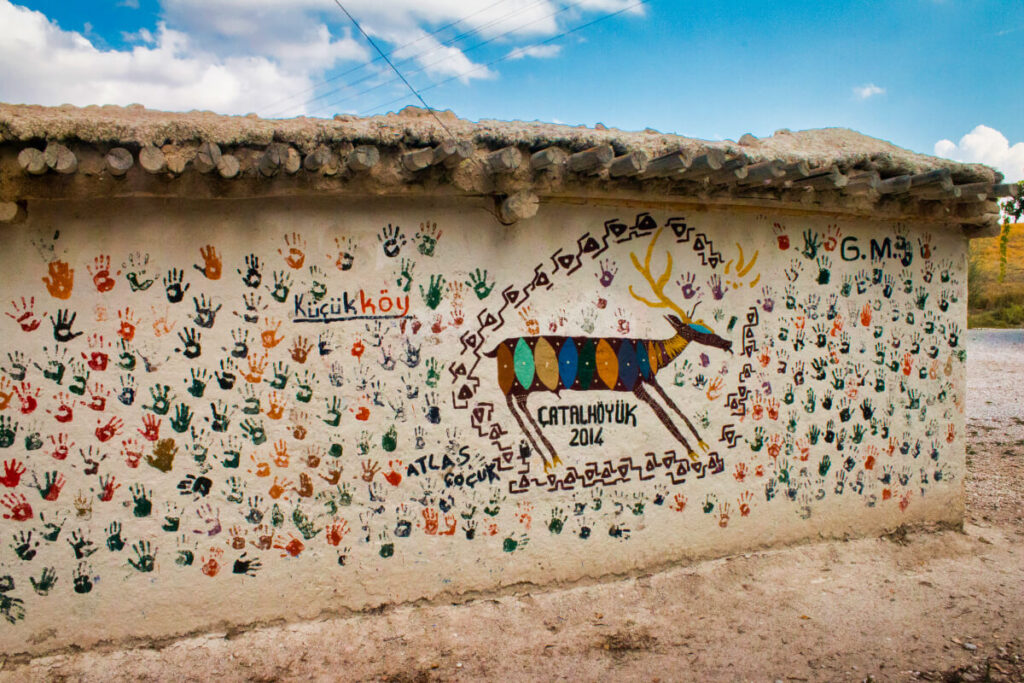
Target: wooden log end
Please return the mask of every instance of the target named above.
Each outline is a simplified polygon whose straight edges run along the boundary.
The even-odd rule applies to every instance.
[[[522,161],[522,154],[519,149],[513,146],[509,146],[491,153],[485,159],[485,166],[489,172],[494,175],[514,172],[520,165]]]
[[[35,148],[25,148],[18,153],[18,162],[23,171],[30,175],[40,175],[46,172],[48,168],[44,152]]]
[[[217,168],[222,154],[220,147],[215,143],[208,141],[204,141],[200,146],[193,161],[193,166],[201,173],[206,174],[211,172]]]
[[[507,196],[501,203],[499,209],[499,218],[504,225],[511,225],[521,220],[525,220],[535,216],[539,208],[539,197],[532,192],[524,191]]]
[[[78,169],[78,160],[72,151],[67,147],[60,143],[52,142],[48,144],[44,153],[47,166],[57,172],[63,174],[72,174]]]
[[[167,164],[165,155],[161,150],[152,145],[145,145],[140,149],[139,156],[139,163],[145,171],[151,174],[158,174],[167,171]]]
[[[354,171],[359,172],[364,172],[368,171],[378,164],[380,160],[380,153],[376,146],[365,145],[354,148],[349,155],[348,160],[348,167]]]
[[[231,154],[222,154],[218,162],[217,167],[218,172],[221,177],[227,179],[232,179],[238,176],[240,172],[240,163],[237,157]]]
[[[22,221],[27,217],[26,205],[24,201],[0,201],[0,223],[8,224]]]
[[[109,173],[115,177],[122,177],[131,169],[134,164],[134,160],[130,151],[122,147],[116,147],[109,150],[105,156],[106,167]]]

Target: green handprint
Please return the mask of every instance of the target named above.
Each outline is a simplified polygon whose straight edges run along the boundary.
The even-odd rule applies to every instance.
[[[431,358],[426,362],[427,376],[425,382],[429,387],[436,388],[440,379],[440,374],[438,365],[435,359]]]
[[[125,543],[121,536],[121,526],[119,522],[113,521],[107,528],[108,536],[106,540],[106,545],[111,552],[116,552],[121,550],[125,547]]]
[[[443,289],[445,282],[443,275],[430,276],[430,281],[427,290],[424,290],[423,286],[419,285],[421,296],[428,307],[432,310],[436,310],[442,299],[443,295]]]
[[[412,273],[415,266],[414,262],[408,259],[403,258],[400,263],[400,268],[396,283],[402,290],[402,291],[407,293],[410,291],[412,282]]]
[[[487,284],[487,271],[477,268],[474,272],[470,274],[470,279],[464,283],[471,287],[478,298],[478,300],[482,300],[489,296],[496,283]]]
[[[46,596],[57,582],[57,575],[54,567],[45,567],[38,581],[33,577],[30,577],[30,581],[34,590],[39,596]]]
[[[151,552],[151,544],[147,541],[140,541],[132,546],[138,558],[137,560],[128,559],[129,564],[138,571],[144,573],[153,571],[155,566],[155,551]]]

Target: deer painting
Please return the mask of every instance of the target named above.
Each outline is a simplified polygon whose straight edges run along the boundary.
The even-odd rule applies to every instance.
[[[664,294],[664,288],[671,276],[672,258],[669,252],[666,270],[657,280],[650,274],[650,261],[654,245],[660,234],[660,229],[652,238],[642,267],[635,254],[631,254],[633,264],[649,284],[657,300],[653,301],[637,295],[630,286],[630,295],[652,308],[668,308],[676,314],[664,316],[675,332],[673,336],[662,339],[573,336],[535,336],[506,338],[484,356],[496,358],[498,385],[505,397],[510,411],[536,452],[540,453],[546,473],[561,463],[556,450],[528,410],[527,403],[529,395],[534,392],[593,391],[630,392],[647,404],[673,437],[685,447],[691,459],[696,460],[698,455],[663,406],[652,395],[651,390],[680,418],[705,451],[709,449],[690,420],[671,399],[657,381],[657,373],[672,363],[692,342],[731,352],[732,343],[716,334],[701,320],[694,320]],[[546,449],[540,449],[535,434]]]

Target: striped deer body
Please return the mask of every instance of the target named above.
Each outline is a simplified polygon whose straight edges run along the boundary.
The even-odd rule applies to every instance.
[[[538,336],[505,339],[491,354],[497,358],[498,385],[503,394],[542,391],[554,392],[607,390],[625,392],[632,392],[638,382],[650,380],[658,370],[670,361],[664,341],[647,339]]]
[[[506,338],[484,356],[496,359],[498,384],[514,417],[535,449],[541,454],[546,471],[561,462],[556,451],[527,408],[528,395],[536,392],[591,391],[630,392],[648,404],[670,433],[686,447],[691,457],[697,457],[684,436],[646,387],[652,388],[665,404],[679,415],[701,445],[706,447],[692,423],[668,396],[656,381],[656,372],[669,365],[692,341],[730,351],[731,343],[700,323],[686,322],[672,315],[665,317],[676,331],[676,336],[662,340],[604,337],[535,336]],[[527,425],[531,425],[552,459],[548,460]]]

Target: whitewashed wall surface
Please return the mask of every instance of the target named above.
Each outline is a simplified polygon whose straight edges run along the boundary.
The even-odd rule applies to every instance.
[[[536,218],[505,229],[477,205],[397,201],[317,201],[163,202],[136,200],[33,205],[29,222],[3,229],[0,375],[0,646],[6,652],[34,652],[136,637],[160,637],[223,625],[300,618],[530,582],[538,585],[594,577],[814,537],[872,533],[904,523],[957,522],[963,514],[965,239],[927,226],[720,211],[667,211],[543,205]]]

